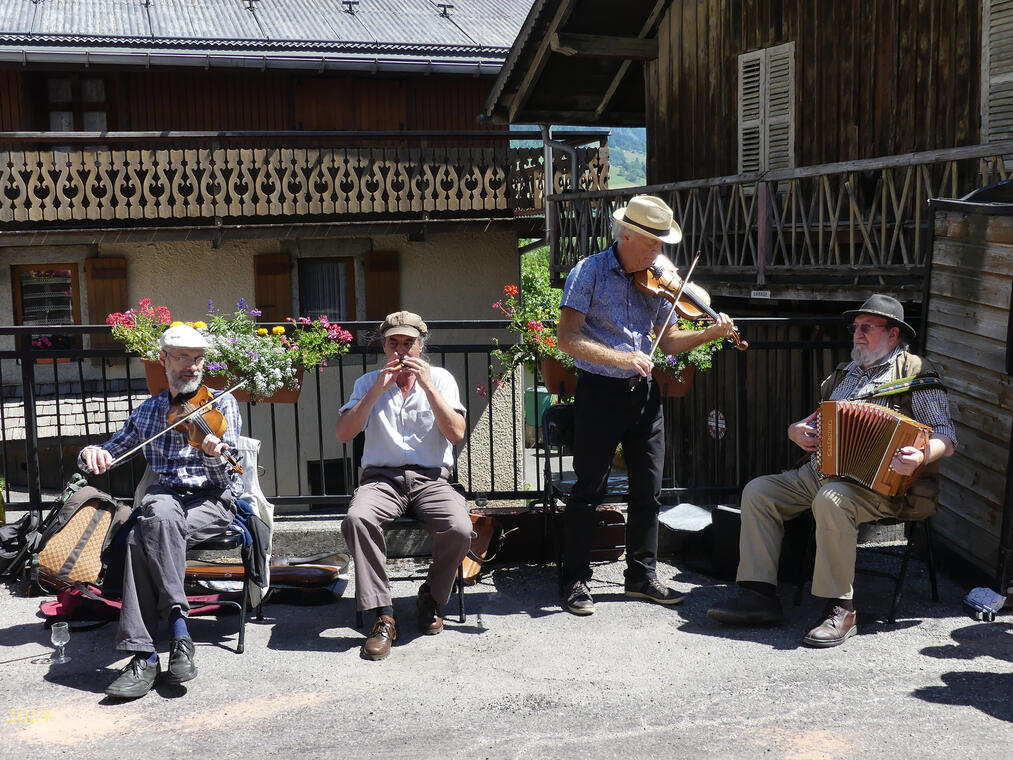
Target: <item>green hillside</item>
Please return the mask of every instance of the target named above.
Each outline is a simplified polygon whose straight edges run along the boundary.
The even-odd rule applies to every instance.
[[[569,127],[554,127],[555,130],[576,131],[599,131],[603,129],[612,130],[608,140],[610,151],[610,174],[609,187],[616,188],[644,185],[646,181],[646,137],[644,128],[634,128],[588,127],[581,126]],[[540,144],[536,141],[515,141],[515,145],[536,147]],[[513,125],[513,129],[533,129],[529,126]]]

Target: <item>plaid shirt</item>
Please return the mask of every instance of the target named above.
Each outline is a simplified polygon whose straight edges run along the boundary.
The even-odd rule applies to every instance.
[[[880,385],[899,379],[893,375],[896,356],[905,349],[899,346],[881,362],[865,371],[853,361],[848,365],[846,375],[831,394],[830,400],[848,400],[860,395],[874,392]],[[951,419],[946,392],[937,388],[911,391],[912,415],[914,419],[931,427],[933,434],[946,435],[955,446],[957,441],[954,426]],[[887,406],[892,401],[891,396],[876,398],[865,398],[863,402]],[[816,458],[814,454],[810,461],[816,466]]]
[[[143,447],[143,453],[148,464],[159,477],[160,484],[180,490],[191,490],[205,487],[228,488],[238,497],[242,494],[242,479],[224,459],[206,456],[201,449],[190,444],[185,434],[176,430],[171,430]],[[168,390],[146,400],[133,412],[122,429],[101,446],[115,458],[165,428],[169,402]],[[238,451],[238,439],[242,424],[237,402],[230,396],[215,405],[223,413],[228,423],[222,439],[233,452]],[[79,454],[78,467],[84,472],[83,459]]]

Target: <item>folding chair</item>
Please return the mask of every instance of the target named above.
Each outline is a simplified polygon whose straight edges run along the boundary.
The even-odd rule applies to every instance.
[[[266,499],[259,485],[258,460],[261,441],[241,436],[239,440],[238,457],[243,467],[243,494],[236,520],[220,535],[188,547],[187,552],[188,559],[195,552],[239,553],[244,570],[243,577],[242,595],[240,600],[222,599],[218,604],[235,608],[239,615],[238,640],[235,653],[242,653],[245,648],[245,629],[248,608],[251,604],[256,607],[257,619],[263,620],[262,606],[264,597],[269,586],[269,578],[266,573],[269,563],[273,530],[273,506]],[[260,548],[266,555],[262,562],[265,572],[262,587],[255,583],[255,546],[248,523],[252,517],[256,517],[263,521],[267,529],[267,545]],[[135,490],[134,503],[138,503],[148,487],[158,479],[149,466]]]

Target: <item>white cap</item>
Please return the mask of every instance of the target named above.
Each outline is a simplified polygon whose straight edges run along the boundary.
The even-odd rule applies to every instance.
[[[159,339],[161,349],[180,348],[207,349],[208,343],[204,336],[193,327],[183,324],[168,327]]]

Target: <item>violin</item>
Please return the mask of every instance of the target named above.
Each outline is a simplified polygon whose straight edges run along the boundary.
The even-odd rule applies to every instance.
[[[710,308],[710,296],[703,288],[689,281],[683,282],[674,264],[665,255],[658,255],[651,266],[634,274],[634,284],[642,291],[651,295],[660,296],[673,303],[674,310],[682,318],[692,321],[698,321],[706,317],[716,322],[719,315]],[[741,338],[734,328],[730,338],[738,350],[746,350],[749,344]]]
[[[166,417],[167,429],[175,429],[186,433],[188,442],[198,448],[202,448],[205,437],[211,435],[221,439],[228,427],[228,422],[223,413],[214,406],[215,396],[207,386],[201,385],[193,395],[184,401],[171,405]],[[243,474],[244,471],[240,463],[227,449],[222,456],[232,467],[236,473]]]

